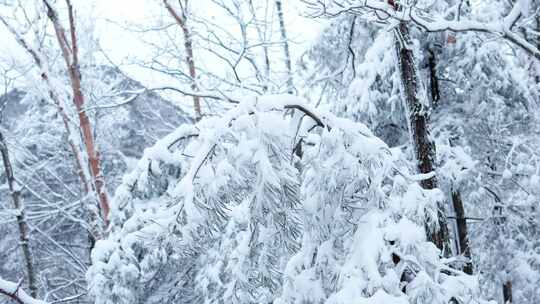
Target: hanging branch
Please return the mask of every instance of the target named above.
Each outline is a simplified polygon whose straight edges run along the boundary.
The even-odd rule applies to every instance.
[[[273,111],[296,110],[302,113],[304,117],[309,117],[313,123],[313,127],[309,129],[310,131],[317,127],[326,128],[329,130],[332,128],[331,123],[325,122],[326,118],[329,114],[320,111],[303,102],[269,102],[270,99],[261,101],[255,105],[255,108],[260,108],[261,111]],[[182,125],[175,131],[156,143],[149,151],[153,149],[161,151],[168,151],[177,143],[185,140],[198,137],[199,133],[197,126],[187,125]],[[139,178],[143,171],[148,170],[152,167],[148,164],[153,161],[162,161],[158,158],[156,159],[154,154],[150,153],[150,155],[144,155],[132,174],[133,177],[125,180],[124,185],[130,192],[134,190]],[[213,150],[214,145],[210,144],[202,148],[198,152],[199,156],[193,162],[189,172],[186,175],[185,182],[192,182],[196,176],[198,171]],[[243,102],[233,100],[233,101],[222,98],[222,100],[234,103],[239,103],[239,105],[225,113],[221,119],[221,125],[225,128],[229,127],[231,122],[238,118],[237,117],[245,112],[238,110],[246,108]],[[254,111],[249,111],[247,114],[252,115]],[[215,96],[216,99],[220,97]]]

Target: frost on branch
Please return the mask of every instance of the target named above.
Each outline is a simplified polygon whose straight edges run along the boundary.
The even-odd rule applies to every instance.
[[[425,227],[431,227],[436,218],[435,201],[440,198],[439,190],[423,191],[408,171],[408,164],[398,151],[391,150],[366,127],[308,106],[303,100],[286,94],[247,99],[221,117],[206,118],[194,126],[182,126],[147,150],[134,171],[126,176],[113,201],[111,235],[106,239],[98,242],[92,254],[93,265],[87,275],[91,293],[98,303],[189,303],[349,303],[353,300],[362,303],[448,303],[451,297],[464,301],[476,299],[475,279],[447,267],[435,245],[425,240]]]

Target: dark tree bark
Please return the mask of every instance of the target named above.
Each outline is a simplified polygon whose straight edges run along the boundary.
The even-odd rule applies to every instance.
[[[452,200],[453,206],[456,216],[459,249],[459,253],[463,255],[468,260],[463,267],[463,271],[468,274],[473,274],[473,266],[471,260],[471,253],[468,235],[468,231],[465,213],[462,199],[459,191],[454,191],[452,188]]]
[[[536,32],[539,33],[540,33],[540,11],[537,11],[536,22]],[[536,82],[539,83],[540,83],[540,67],[538,67],[536,73]],[[540,34],[538,34],[536,41],[537,49],[539,49],[540,51]],[[536,5],[533,5],[533,8],[536,8],[536,10],[540,9],[540,4],[537,3]],[[536,62],[537,66],[540,65],[540,63],[538,62]]]
[[[29,241],[30,230],[27,222],[26,213],[20,194],[20,190],[16,188],[16,182],[12,165],[6,141],[2,133],[0,131],[0,154],[1,152],[6,178],[10,194],[12,199],[14,209],[16,210],[16,217],[19,233],[19,240],[23,256],[26,275],[31,296],[36,298],[37,294],[36,277]]]
[[[455,215],[456,223],[456,230],[458,238],[457,240],[458,254],[460,254],[469,260],[463,265],[462,270],[466,273],[472,275],[473,273],[473,266],[471,258],[472,257],[471,253],[467,221],[464,205],[459,189],[452,187],[450,191],[451,191],[452,202]],[[450,139],[450,146],[454,146],[454,140]]]
[[[432,104],[434,108],[437,107],[440,99],[440,93],[439,84],[437,76],[437,60],[435,51],[433,49],[429,49],[427,50],[428,56],[428,64],[430,79],[430,90],[431,94]]]
[[[409,123],[409,130],[419,173],[430,173],[434,171],[435,151],[435,144],[430,140],[429,129],[429,106],[427,103],[427,97],[416,66],[414,58],[413,51],[409,48],[412,44],[406,23],[402,22],[396,30],[396,49],[402,85],[402,91]],[[438,202],[437,207],[437,219],[438,229],[435,230],[427,229],[427,234],[428,240],[434,243],[442,252],[446,256],[450,255],[449,236],[446,217],[445,213],[444,202]],[[434,189],[438,187],[437,178],[435,176],[421,181],[422,188],[427,189]]]
[[[512,285],[511,281],[507,281],[504,285],[503,283],[503,298],[504,304],[512,304]]]
[[[462,255],[469,260],[464,264],[462,269],[466,274],[473,274],[473,267],[471,259],[471,253],[468,235],[468,231],[463,201],[460,193],[458,189],[451,189],[451,193],[453,208],[456,215],[456,226],[458,238],[457,241],[458,252],[457,253]],[[433,46],[428,48],[427,49],[427,64],[430,81],[430,95],[432,103],[432,108],[436,108],[438,106],[441,97],[439,83],[437,75],[437,62],[436,51]],[[450,142],[451,146],[452,142]]]

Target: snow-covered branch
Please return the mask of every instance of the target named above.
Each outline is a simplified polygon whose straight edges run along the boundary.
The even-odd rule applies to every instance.
[[[247,112],[251,114],[255,111],[267,112],[268,111],[280,111],[290,109],[298,111],[312,120],[315,126],[331,128],[332,123],[327,122],[328,117],[334,117],[329,113],[323,113],[312,107],[302,100],[292,95],[271,95],[258,98],[254,103],[246,102],[233,101],[240,104],[228,112],[214,124],[220,125],[219,129],[225,129],[229,126],[231,122]],[[169,150],[180,141],[199,136],[200,132],[198,126],[186,125],[182,125],[164,138],[160,140],[152,147],[146,149],[142,158],[133,172],[125,177],[123,185],[126,186],[129,191],[133,190],[138,181],[139,177],[144,175],[146,170],[152,170],[153,164],[161,162],[172,164],[176,163],[174,156]],[[195,164],[197,159],[201,162],[192,167],[191,178],[186,179],[192,181],[202,163],[206,158],[207,154],[212,150],[212,146],[205,148],[206,154],[200,156],[193,161]],[[220,98],[216,95],[215,98]]]
[[[5,279],[0,278],[0,293],[10,298],[16,302],[22,304],[46,304],[46,302],[36,299],[32,297],[24,291],[21,287],[21,282],[17,283],[12,282],[4,280]]]
[[[352,13],[359,14],[374,13],[380,21],[410,22],[428,32],[440,32],[445,31],[462,32],[466,32],[470,31],[487,33],[499,36],[504,39],[519,47],[538,60],[540,60],[540,51],[536,45],[528,41],[518,33],[515,25],[522,17],[527,16],[527,10],[531,0],[520,0],[516,1],[512,8],[504,18],[497,20],[486,22],[463,18],[455,18],[449,21],[446,17],[447,13],[439,14],[435,14],[415,5],[409,6],[404,6],[397,10],[388,1],[374,0],[318,0],[314,1],[308,0],[306,2],[317,12],[316,15],[333,17],[345,13]]]

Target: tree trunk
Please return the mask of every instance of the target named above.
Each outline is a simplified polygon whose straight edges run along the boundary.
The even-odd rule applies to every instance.
[[[504,304],[512,304],[512,283],[509,281],[507,281],[507,282],[503,284],[503,298]]]
[[[428,64],[430,79],[430,88],[432,104],[433,108],[437,108],[440,98],[440,91],[439,84],[437,76],[437,60],[436,55],[434,50],[430,48],[430,49],[427,50],[428,56]]]
[[[49,3],[48,0],[43,0],[47,10],[47,15],[53,24],[56,36],[65,61],[69,76],[73,95],[73,99],[78,115],[84,145],[87,153],[92,184],[98,200],[102,218],[106,226],[108,226],[108,218],[110,209],[108,196],[101,168],[101,163],[99,154],[96,148],[90,121],[84,110],[85,100],[81,84],[81,75],[79,67],[77,37],[73,9],[70,0],[66,0],[68,8],[69,18],[71,45],[67,38],[65,30],[61,24],[56,11]]]
[[[404,99],[409,125],[409,131],[413,147],[419,173],[426,174],[434,171],[435,151],[435,146],[429,137],[429,107],[427,104],[427,96],[419,75],[414,59],[413,51],[409,49],[412,45],[410,38],[408,29],[406,24],[402,22],[396,30],[395,34],[397,55],[402,85],[402,94]],[[446,256],[450,255],[449,236],[444,206],[444,202],[437,202],[437,222],[438,226],[435,230],[431,229],[426,229],[428,240],[434,243],[442,252]],[[420,184],[424,189],[435,189],[438,185],[436,177],[432,177],[421,181]]]
[[[465,214],[463,203],[459,191],[454,191],[452,188],[452,199],[454,211],[455,211],[457,227],[459,249],[459,253],[463,255],[468,260],[463,267],[463,271],[468,274],[473,275],[473,267],[471,259],[471,253],[468,235],[468,231]]]
[[[263,49],[265,61],[265,77],[263,85],[263,90],[266,94],[268,92],[269,88],[271,65],[268,48],[267,46],[264,46]]]
[[[49,76],[50,71],[44,56],[32,47],[20,33],[13,28],[6,20],[0,17],[0,20],[15,37],[20,46],[22,46],[32,58],[34,62],[41,72],[40,77],[47,87],[49,97],[55,106],[62,119],[66,135],[66,140],[73,154],[76,172],[79,178],[81,184],[81,188],[85,197],[89,194],[92,188],[88,178],[84,163],[85,163],[78,143],[74,142],[72,134],[74,133],[70,125],[71,121],[65,109],[65,104],[58,94],[54,85],[53,85]],[[100,234],[97,225],[94,225],[95,232],[89,231],[88,235],[90,245],[89,247],[91,251],[95,243],[95,237]],[[95,215],[89,212],[90,222],[92,223],[96,223]]]
[[[109,210],[108,196],[105,188],[104,177],[102,173],[99,154],[96,148],[90,121],[84,109],[85,100],[82,92],[80,74],[78,66],[71,65],[69,68],[70,79],[72,84],[73,100],[77,110],[81,129],[86,150],[88,155],[90,171],[95,189],[96,193],[98,197],[103,218],[107,226]]]
[[[473,273],[473,266],[471,258],[472,258],[468,233],[468,229],[464,206],[459,190],[452,187],[450,191],[451,191],[452,202],[455,215],[456,219],[456,230],[458,238],[457,241],[458,249],[457,253],[462,255],[468,260],[463,266],[462,270],[466,273],[472,275]],[[454,146],[453,140],[450,140],[450,146]]]
[[[198,92],[198,88],[196,82],[196,68],[195,66],[193,49],[192,38],[190,31],[186,23],[186,19],[185,9],[188,9],[184,7],[182,9],[181,15],[176,12],[173,7],[169,4],[167,0],[163,0],[164,5],[168,11],[175,20],[177,24],[181,27],[183,33],[184,39],[184,44],[186,55],[185,61],[188,67],[190,77],[192,82],[191,87],[194,92]],[[193,94],[193,103],[195,115],[195,120],[199,121],[202,117],[200,101],[200,97]]]
[[[294,93],[294,86],[292,74],[292,65],[289,46],[283,11],[282,6],[282,0],[276,0],[275,2],[279,21],[280,31],[282,42],[283,50],[285,58],[285,63],[287,71],[287,91],[290,95]]]
[[[535,63],[537,67],[536,72],[536,81],[538,85],[540,82],[540,60],[539,60],[535,62]],[[539,33],[540,33],[540,12],[538,12],[536,18],[536,32]],[[540,50],[540,34],[538,34],[536,42],[537,48],[538,49]],[[537,5],[532,8],[536,7],[536,9],[540,9],[540,4],[535,4]]]
[[[61,104],[58,97],[55,97],[52,89],[49,89],[49,95],[57,107],[58,111],[61,116],[66,132],[67,141],[73,154],[75,163],[75,168],[80,181],[83,192],[86,196],[90,190],[90,186],[85,172],[83,168],[83,159],[81,155],[80,150],[71,138],[72,133],[69,124],[69,118],[67,114]]]
[[[16,188],[16,181],[14,176],[12,164],[9,155],[7,144],[2,133],[0,131],[0,151],[2,155],[2,158],[7,181],[14,208],[16,211],[16,217],[19,233],[19,241],[21,246],[28,285],[31,296],[35,298],[37,295],[36,276],[29,243],[29,235],[30,231],[28,225],[24,206],[20,196],[20,190]]]

